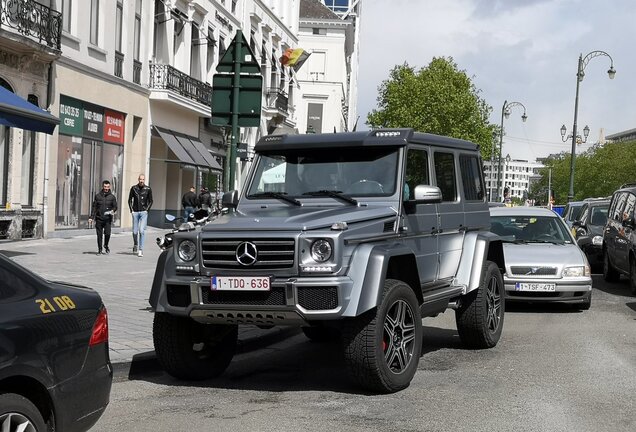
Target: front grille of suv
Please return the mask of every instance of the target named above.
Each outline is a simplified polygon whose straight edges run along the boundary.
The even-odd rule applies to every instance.
[[[203,266],[207,268],[226,269],[284,269],[293,267],[294,263],[295,243],[294,239],[284,238],[221,238],[217,239],[201,239],[202,259]],[[244,242],[248,242],[253,244],[257,250],[257,254],[256,261],[250,265],[243,265],[237,261],[237,248]]]

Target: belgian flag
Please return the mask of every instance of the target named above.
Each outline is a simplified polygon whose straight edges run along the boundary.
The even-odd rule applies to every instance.
[[[307,59],[311,53],[308,52],[301,48],[293,49],[289,47],[279,59],[282,65],[292,67],[296,73]]]

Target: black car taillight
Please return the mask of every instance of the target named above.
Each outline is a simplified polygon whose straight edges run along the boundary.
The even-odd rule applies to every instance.
[[[96,320],[94,324],[91,337],[89,342],[89,346],[94,346],[108,341],[108,317],[106,308],[103,306],[98,313]]]

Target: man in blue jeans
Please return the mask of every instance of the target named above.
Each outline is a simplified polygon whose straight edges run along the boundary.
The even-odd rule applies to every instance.
[[[147,222],[148,212],[153,204],[152,191],[149,186],[145,184],[145,174],[140,174],[138,178],[138,184],[131,187],[128,200],[129,207],[132,215],[133,223],[133,254],[137,254],[138,257],[143,257],[144,238]]]

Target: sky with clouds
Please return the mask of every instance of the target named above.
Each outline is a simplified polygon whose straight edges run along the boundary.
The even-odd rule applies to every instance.
[[[390,69],[405,62],[417,68],[426,67],[434,57],[450,57],[472,78],[482,97],[492,108],[490,122],[500,124],[503,101],[519,101],[527,108],[527,123],[521,121],[521,107],[513,108],[510,118],[504,120],[505,131],[503,153],[515,159],[532,159],[571,150],[571,142],[562,143],[559,129],[563,123],[571,133],[573,121],[578,57],[597,50],[605,51],[613,58],[616,75],[614,81],[608,78],[610,59],[604,56],[592,58],[585,68],[585,78],[580,85],[578,127],[580,133],[586,124],[591,128],[588,142],[577,147],[578,153],[600,139],[601,130],[608,135],[636,127],[636,0],[362,0],[360,40],[360,67],[358,81],[358,99],[359,129],[369,129],[365,124],[368,112],[377,107],[377,87],[388,77]]]

